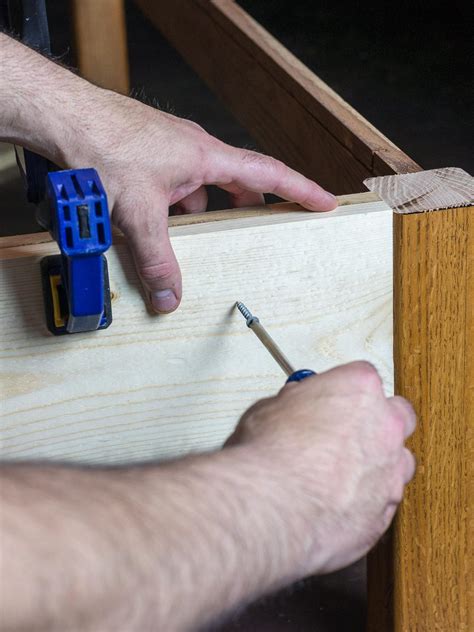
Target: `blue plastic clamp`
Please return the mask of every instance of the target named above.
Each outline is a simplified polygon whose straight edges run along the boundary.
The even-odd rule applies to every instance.
[[[58,244],[62,255],[61,274],[67,297],[69,313],[66,328],[68,333],[94,330],[104,326],[104,254],[111,245],[112,239],[110,220],[106,194],[97,172],[93,169],[78,169],[52,172],[47,175],[47,194],[50,202],[51,218],[51,233]]]

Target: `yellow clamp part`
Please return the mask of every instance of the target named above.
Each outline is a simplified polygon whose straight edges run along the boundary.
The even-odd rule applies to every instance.
[[[50,278],[51,296],[52,294],[53,309],[54,323],[56,328],[65,327],[65,321],[62,315],[61,316],[60,304],[58,286],[62,285],[61,284],[61,275],[51,275]]]

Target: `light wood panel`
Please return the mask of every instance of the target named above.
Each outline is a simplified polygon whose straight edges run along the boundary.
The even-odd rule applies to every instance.
[[[220,210],[201,213],[172,216],[168,218],[168,226],[173,228],[179,226],[202,224],[232,219],[267,218],[273,214],[282,214],[297,211],[305,211],[299,204],[288,202],[281,202],[257,207],[246,207],[229,210]],[[49,242],[53,241],[49,232],[41,232],[37,233],[15,235],[0,238],[0,244],[3,249],[3,255],[18,251],[10,249],[15,247]],[[341,207],[350,207],[357,204],[367,204],[380,200],[377,194],[370,192],[359,193],[337,196],[338,206],[338,214],[353,213],[352,209],[344,209]],[[114,239],[115,243],[124,241],[123,234],[113,226]]]
[[[227,0],[135,0],[139,7],[250,132],[264,150],[289,164],[335,193],[346,193],[363,190],[362,181],[368,176],[414,171],[420,168],[343,100],[234,2]]]
[[[129,78],[128,55],[124,4],[124,0],[72,0],[76,51],[80,75],[99,86],[125,94],[129,93]]]
[[[184,297],[180,310],[171,316],[151,316],[144,306],[126,245],[118,241],[108,255],[113,296],[114,322],[110,328],[101,332],[54,338],[45,331],[38,260],[56,249],[50,241],[8,240],[0,250],[2,264],[1,311],[2,332],[1,363],[3,392],[2,457],[20,459],[51,458],[85,462],[130,462],[153,458],[163,458],[218,447],[232,430],[239,416],[250,403],[279,389],[285,380],[282,372],[245,325],[243,318],[232,308],[236,299],[244,301],[262,320],[296,366],[322,370],[352,359],[368,358],[380,369],[388,392],[392,391],[392,291],[391,210],[381,201],[344,206],[330,214],[274,212],[251,215],[200,224],[178,225],[171,228],[172,241],[183,271]]]
[[[395,391],[411,400],[418,414],[418,427],[409,444],[418,461],[416,477],[408,488],[391,533],[378,547],[369,559],[369,630],[393,632],[466,632],[474,629],[474,560],[472,537],[474,524],[473,485],[474,444],[473,439],[474,408],[474,207],[394,216],[394,339]]]

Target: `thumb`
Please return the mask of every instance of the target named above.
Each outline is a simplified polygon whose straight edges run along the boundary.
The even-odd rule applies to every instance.
[[[147,296],[154,311],[161,313],[168,313],[174,311],[179,305],[182,295],[182,285],[180,269],[170,242],[168,231],[168,208],[166,204],[166,208],[160,209],[135,209],[131,222],[121,222],[121,228],[128,240],[134,258],[137,271],[145,289]]]

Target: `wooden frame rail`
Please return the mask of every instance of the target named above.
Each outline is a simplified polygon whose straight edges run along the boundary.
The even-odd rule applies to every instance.
[[[135,0],[139,7],[226,105],[266,152],[282,160],[337,194],[350,193],[363,190],[362,182],[366,177],[419,170],[419,166],[407,156],[362,117],[232,0]]]

